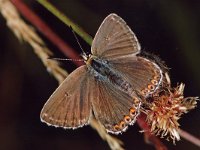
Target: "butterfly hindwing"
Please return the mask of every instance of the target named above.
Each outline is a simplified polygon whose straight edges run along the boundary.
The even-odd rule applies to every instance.
[[[136,118],[139,114],[140,102],[139,98],[137,99],[136,95],[131,97],[127,94],[125,92],[121,91],[114,86],[103,80],[95,80],[94,85],[95,83],[95,92],[96,96],[95,99],[91,100],[92,101],[92,105],[95,117],[106,129],[109,132],[116,134],[123,132],[127,129],[128,124],[132,124],[135,122]]]
[[[129,82],[135,91],[139,94],[145,98],[146,97],[150,94],[154,92],[158,89],[161,83],[163,78],[162,71],[159,66],[152,61],[148,60],[148,59],[138,56],[133,56],[129,55],[131,56],[117,58],[109,61],[110,64],[113,69],[119,72],[120,75],[124,77],[125,80]]]

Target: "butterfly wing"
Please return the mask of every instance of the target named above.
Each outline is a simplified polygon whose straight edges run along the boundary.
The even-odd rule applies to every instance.
[[[111,14],[107,17],[106,17],[96,34],[92,44],[92,54],[103,60],[108,63],[108,67],[110,72],[114,72],[125,81],[131,85],[131,87],[123,83],[122,87],[117,87],[114,82],[116,80],[114,75],[108,77],[114,84],[109,83],[108,80],[100,79],[96,80],[94,83],[96,87],[96,98],[92,101],[92,105],[95,117],[101,122],[108,131],[116,134],[126,130],[128,124],[133,124],[138,116],[140,107],[142,101],[141,98],[146,98],[150,94],[157,90],[162,81],[163,76],[161,70],[159,66],[153,62],[147,59],[142,57],[136,56],[140,51],[140,45],[135,35],[127,25],[124,20],[115,14]],[[131,88],[131,95],[124,92],[128,88]],[[126,88],[125,90],[119,88]]]
[[[95,99],[91,100],[94,113],[95,117],[99,120],[101,124],[103,124],[107,131],[116,134],[123,132],[127,129],[128,124],[133,124],[139,114],[140,110],[140,106],[143,100],[150,94],[154,92],[158,89],[162,81],[163,76],[161,71],[158,65],[145,58],[141,57],[136,57],[132,55],[128,57],[121,57],[117,59],[111,60],[108,62],[109,67],[118,75],[122,77],[124,81],[130,82],[131,88],[131,94],[127,93],[114,84],[111,84],[111,82],[116,80],[114,76],[108,78],[113,81],[110,82],[99,75],[100,77],[93,81],[96,95]],[[126,88],[125,86],[121,86],[121,88]]]
[[[41,120],[46,123],[57,127],[72,128],[76,128],[88,124],[90,118],[91,112],[91,106],[90,97],[92,97],[90,92],[93,87],[88,84],[90,84],[90,80],[87,75],[87,67],[85,66],[81,66],[71,73],[64,81],[55,91],[50,97],[44,106],[41,112]]]
[[[158,89],[160,84],[161,84],[163,79],[163,75],[162,71],[158,65],[154,63],[154,62],[142,57],[136,56],[138,57],[132,56],[126,56],[128,57],[123,57],[111,60],[109,62],[112,68],[121,74],[127,82],[131,84],[132,88],[139,94],[144,97],[146,97],[150,94],[154,92]]]
[[[94,38],[91,49],[93,55],[107,59],[126,55],[131,54],[136,54],[140,52],[140,45],[135,35],[122,18],[115,14],[111,14],[105,18],[98,30]]]
[[[126,130],[129,124],[134,124],[135,121],[137,116],[139,115],[139,111],[141,100],[135,96],[131,97],[127,94],[111,84],[110,85],[107,81],[101,80],[95,80],[97,81],[93,82],[95,86],[95,91],[96,95],[95,99],[92,100],[92,105],[94,113],[94,114],[97,119],[106,129],[109,132],[116,134],[123,132]]]

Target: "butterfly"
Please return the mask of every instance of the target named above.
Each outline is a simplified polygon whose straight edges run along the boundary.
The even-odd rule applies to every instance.
[[[89,124],[92,116],[93,116],[97,119],[99,123],[103,125],[107,131],[116,134],[124,132],[128,127],[130,125],[134,124],[140,112],[140,110],[143,100],[158,89],[163,77],[162,71],[158,65],[149,59],[137,55],[140,53],[141,49],[139,42],[135,35],[123,19],[116,14],[112,13],[105,18],[97,32],[92,43],[90,55],[82,54],[85,61],[85,65],[79,67],[70,74],[68,76],[50,97],[44,106],[41,112],[41,121],[56,127],[62,127],[66,129],[75,129]]]

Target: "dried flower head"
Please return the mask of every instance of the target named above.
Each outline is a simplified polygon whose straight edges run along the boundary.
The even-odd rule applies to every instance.
[[[186,113],[190,110],[195,108],[197,103],[198,97],[186,97],[185,99],[183,94],[185,85],[182,83],[178,86],[175,88],[171,88],[170,86],[170,81],[168,81],[169,84],[161,87],[160,90],[159,90],[150,97],[151,103],[148,103],[147,108],[145,108],[145,112],[147,115],[147,122],[150,126],[151,128],[151,132],[157,135],[161,135],[161,138],[166,137],[169,141],[170,137],[174,142],[180,140],[180,137],[178,131],[180,126],[178,122],[182,114]],[[168,75],[165,79],[169,80]]]

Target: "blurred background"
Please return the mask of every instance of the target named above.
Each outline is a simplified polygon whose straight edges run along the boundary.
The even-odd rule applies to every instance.
[[[61,150],[73,149],[76,150],[82,149],[93,150],[111,149],[109,147],[90,126],[75,130],[65,130],[58,128],[50,127],[40,121],[39,115],[43,105],[58,85],[54,77],[49,74],[46,69],[28,44],[20,42],[8,28],[5,20],[0,14],[0,150],[40,150],[45,149],[52,150],[56,149]],[[88,33],[93,37],[105,17],[109,14],[114,12],[123,18],[135,33],[141,44],[142,49],[158,56],[165,61],[170,70],[171,81],[174,86],[181,82],[186,83],[185,96],[200,96],[200,1],[196,0],[175,0],[163,1],[155,0],[153,1],[145,0],[51,0],[51,1],[55,6],[79,25]],[[26,2],[55,32],[78,52],[81,51],[70,29],[35,1],[27,1]],[[134,149],[155,150],[152,146],[145,144],[143,134],[139,133],[140,129],[136,123],[125,133],[117,137],[124,142],[124,146],[127,150]],[[200,103],[197,108],[191,111],[180,119],[181,128],[186,131],[200,138]],[[177,142],[175,147],[170,141],[162,140],[170,150],[196,150],[200,148],[182,139],[181,141]],[[51,50],[53,50],[55,57],[66,58],[54,45],[41,35]],[[64,69],[70,72],[77,67],[69,62],[62,62]],[[79,38],[84,49],[89,52],[91,48],[86,42]]]

